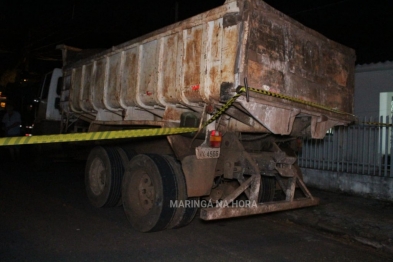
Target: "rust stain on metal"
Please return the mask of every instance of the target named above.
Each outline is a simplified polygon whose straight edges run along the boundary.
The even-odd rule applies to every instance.
[[[179,35],[175,34],[167,37],[164,42],[164,47],[163,45],[164,50],[162,74],[163,74],[163,80],[162,86],[163,90],[162,95],[164,96],[164,100],[168,103],[176,103],[176,85],[177,67],[176,60],[178,53],[178,41]]]
[[[209,77],[210,79],[209,84],[210,82],[209,86],[205,87],[209,89],[209,94],[213,94],[220,85],[219,81],[221,78],[221,73],[219,69],[219,66],[214,66],[210,68],[209,73]]]
[[[93,96],[93,103],[95,108],[105,108],[105,106],[103,102],[104,93],[105,75],[105,57],[104,57],[99,60],[95,62],[95,77],[93,80],[93,88],[92,92]]]
[[[265,55],[268,60],[273,61],[279,61],[284,62],[285,50],[285,44],[284,35],[285,25],[280,24],[268,14],[264,14],[257,9],[252,12],[251,18],[250,45],[250,49],[260,54]]]
[[[221,75],[222,55],[222,39],[223,31],[222,20],[216,20],[216,21],[208,23],[207,28],[207,33],[209,41],[206,48],[206,55],[205,65],[207,73],[205,83],[206,83],[204,95],[205,95],[204,100],[209,102],[211,99],[211,94],[217,93],[216,89],[220,86],[221,82]]]
[[[232,55],[238,53],[239,41],[238,25],[234,25],[230,27],[226,27],[223,33],[222,53],[221,74],[222,82],[229,82],[233,83],[235,80],[234,76],[237,70],[235,67],[236,60],[236,56]]]
[[[73,109],[77,111],[81,111],[82,107],[81,109],[79,102],[80,99],[79,99],[82,87],[83,82],[82,81],[83,73],[82,68],[84,67],[80,67],[72,71],[72,82],[71,86],[70,93],[71,98],[70,105]]]
[[[93,106],[90,101],[91,89],[91,80],[92,76],[93,64],[91,63],[85,66],[83,70],[84,70],[83,77],[83,88],[81,91],[81,99],[80,104],[81,108],[85,111],[91,111],[94,109]]]
[[[337,84],[343,87],[345,87],[347,83],[349,74],[348,69],[344,67],[345,63],[345,59],[343,55],[339,53],[332,50],[328,50],[324,49],[323,57],[325,60],[326,69],[325,73],[333,79],[336,83]]]
[[[270,68],[254,61],[250,60],[248,64],[248,74],[251,76],[247,79],[250,86],[255,86],[265,90],[277,93],[285,93],[285,90],[282,90],[283,87],[285,87],[284,80],[284,76],[283,72]]]
[[[121,74],[121,70],[122,71],[120,67],[121,63],[122,53],[120,52],[115,55],[111,56],[108,60],[109,65],[108,82],[106,96],[106,101],[108,106],[114,109],[116,109],[120,108],[120,102],[119,98],[120,90],[119,78]]]
[[[176,121],[181,118],[181,113],[185,112],[185,110],[184,109],[180,109],[173,106],[166,106],[164,114],[163,119],[165,119],[165,121]]]
[[[184,70],[184,90],[183,92],[185,97],[191,102],[197,102],[201,101],[199,93],[193,92],[190,87],[196,83],[200,83],[201,71],[202,42],[203,29],[202,25],[194,28],[187,30],[187,38],[185,44],[185,60],[183,66]]]
[[[146,91],[153,90],[157,90],[158,76],[158,72],[157,68],[159,57],[158,48],[157,48],[159,41],[157,40],[153,40],[146,43],[143,43],[139,52],[141,57],[140,61],[139,76],[139,85],[137,88],[139,92],[139,96],[137,98],[138,106],[143,107],[147,107],[156,105],[154,97],[146,95]]]
[[[122,100],[122,104],[126,106],[134,106],[135,104],[136,89],[137,71],[137,66],[138,62],[137,49],[133,47],[132,49],[126,50],[124,56],[125,56],[123,66],[123,74],[121,80],[121,94],[120,99]]]

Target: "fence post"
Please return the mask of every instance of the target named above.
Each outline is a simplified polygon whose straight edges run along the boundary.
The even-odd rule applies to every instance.
[[[387,126],[387,133],[389,133],[388,131],[390,128],[390,148],[389,161],[390,177],[393,177],[393,167],[392,163],[393,149],[393,126]],[[390,124],[393,124],[393,118],[392,116],[390,120]]]
[[[379,143],[378,158],[379,176],[382,176],[382,153],[383,143],[382,145],[383,137],[383,127],[381,126],[379,126]],[[379,123],[380,122],[381,123],[383,122],[383,118],[381,115]]]

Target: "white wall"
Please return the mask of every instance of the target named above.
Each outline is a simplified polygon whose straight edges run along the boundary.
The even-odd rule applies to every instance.
[[[389,61],[384,63],[357,65],[355,71],[355,93],[354,112],[357,117],[359,117],[359,120],[363,120],[365,116],[367,117],[371,116],[378,117],[379,115],[379,92],[393,92],[393,61]]]
[[[303,178],[307,186],[313,187],[330,191],[337,191],[357,195],[369,197],[382,200],[393,201],[393,177],[387,177],[363,175],[353,174],[341,172],[329,171],[312,169],[302,168]]]

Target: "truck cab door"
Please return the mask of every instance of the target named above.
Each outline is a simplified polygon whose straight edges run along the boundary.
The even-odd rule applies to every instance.
[[[59,110],[60,95],[62,84],[62,69],[56,68],[51,72],[45,75],[45,77],[40,90],[38,103],[39,101],[38,109],[36,117],[36,122],[47,120],[52,121],[61,121],[61,114]]]

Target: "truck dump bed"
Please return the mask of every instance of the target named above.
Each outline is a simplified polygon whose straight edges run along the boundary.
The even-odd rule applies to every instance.
[[[227,0],[222,6],[117,46],[88,58],[64,66],[64,83],[61,104],[63,110],[80,114],[91,121],[102,124],[168,126],[179,126],[181,114],[188,111],[201,112],[206,108],[217,108],[235,94],[236,87],[244,84],[245,77],[250,87],[299,99],[304,102],[295,102],[250,91],[249,102],[244,95],[239,98],[220,120],[220,125],[228,130],[243,132],[259,132],[286,135],[299,135],[323,138],[327,130],[333,126],[347,124],[354,120],[353,115],[354,71],[355,54],[353,50],[332,41],[304,26],[259,0]],[[325,107],[315,107],[308,102],[320,104]]]

